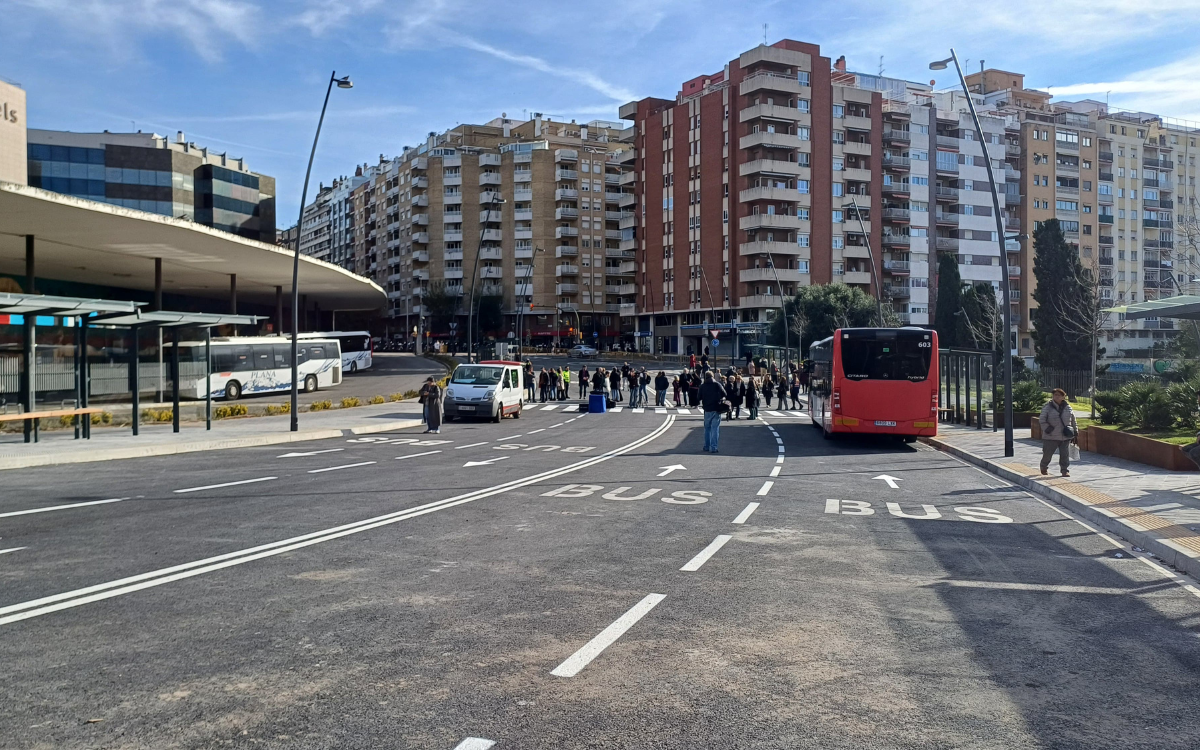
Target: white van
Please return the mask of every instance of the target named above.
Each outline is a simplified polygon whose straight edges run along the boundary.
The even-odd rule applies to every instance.
[[[497,423],[506,416],[520,418],[523,406],[522,364],[514,361],[492,360],[473,364],[462,364],[455,369],[446,388],[443,408],[445,421],[450,421],[457,417],[486,417]]]

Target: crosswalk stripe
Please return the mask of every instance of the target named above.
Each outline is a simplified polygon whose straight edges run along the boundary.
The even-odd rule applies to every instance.
[[[558,408],[558,405],[555,405],[551,404],[553,405],[548,405],[541,407],[542,412],[543,411],[549,411],[554,410]]]
[[[691,413],[689,409],[681,408],[680,408],[676,411],[680,414],[689,414]]]
[[[614,413],[618,413],[622,411],[624,407],[614,407],[608,411]]]
[[[780,412],[776,411],[766,411],[765,413],[771,416],[780,417],[784,416],[784,414]]]
[[[640,407],[632,409],[633,413],[644,413],[645,409]]]
[[[808,415],[803,412],[799,411],[789,411],[788,413],[794,416],[799,417],[803,417]]]
[[[667,413],[667,409],[663,408],[656,408],[655,411],[656,414],[663,414]]]

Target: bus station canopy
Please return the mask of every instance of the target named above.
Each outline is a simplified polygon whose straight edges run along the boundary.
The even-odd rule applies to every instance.
[[[1126,319],[1132,320],[1153,317],[1194,320],[1200,320],[1200,296],[1192,295],[1181,295],[1157,300],[1150,300],[1107,309],[1106,312],[1120,313],[1125,315]]]
[[[137,211],[12,183],[0,182],[0,273],[23,277],[26,271],[26,237],[34,238],[37,278],[150,292],[155,288],[154,259],[162,259],[164,293],[226,301],[230,294],[231,276],[236,276],[238,300],[274,306],[277,288],[290,293],[294,253],[289,249],[225,233],[190,221]],[[375,283],[328,262],[300,256],[298,292],[323,310],[346,311],[382,309],[387,303],[386,292]]]
[[[207,328],[228,325],[251,325],[262,319],[260,316],[163,311],[146,311],[138,310],[132,313],[122,313],[98,316],[89,320],[91,324],[116,327]]]
[[[118,327],[157,327],[168,328],[183,327],[206,328],[228,325],[251,325],[260,320],[260,316],[167,311],[151,311],[142,309],[143,303],[124,301],[24,294],[0,293],[0,316],[25,315],[60,317],[86,317],[90,325]]]
[[[99,314],[131,314],[136,312],[138,304],[134,302],[39,295],[0,293],[0,315],[31,315],[72,317]]]

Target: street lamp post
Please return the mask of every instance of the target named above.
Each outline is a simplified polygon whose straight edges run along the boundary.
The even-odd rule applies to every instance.
[[[786,307],[786,295],[784,295],[782,284],[775,266],[773,262],[773,258],[770,254],[766,254],[767,262],[773,273],[777,283],[781,301],[781,309],[785,338],[785,369],[790,362],[790,339]],[[802,351],[798,351],[798,361],[802,356]]]
[[[877,290],[876,300],[877,304],[877,312],[879,320],[879,326],[883,328],[885,324],[882,305],[882,299],[883,289],[870,244],[870,240],[861,216],[861,210],[854,199],[852,199],[850,206],[854,211],[856,217],[867,248],[872,274]]]
[[[473,336],[474,300],[479,261],[482,250],[482,245],[487,226],[491,221],[492,206],[502,204],[506,201],[502,198],[495,198],[486,203],[487,207],[484,213],[484,218],[481,223],[480,234],[473,266],[473,270],[468,302],[467,349],[468,362],[474,362],[474,340]]]
[[[348,89],[353,87],[348,75],[337,79],[335,70],[331,75],[328,85],[309,158],[302,190],[294,251],[291,296],[292,307],[291,344],[291,370],[290,431],[298,431],[298,349],[299,305],[298,274],[304,209],[313,161],[331,91],[336,82],[337,88]]]
[[[517,330],[518,346],[523,350],[524,346],[523,331],[523,317],[525,305],[524,300],[518,304],[517,321]],[[543,248],[534,248],[531,255],[529,269],[525,278],[527,285],[532,285],[532,278],[537,254],[545,252]],[[529,297],[533,297],[532,289]]]
[[[997,228],[996,232],[1000,248],[1003,270],[1001,274],[1000,284],[1003,306],[1004,335],[1003,340],[1003,365],[1005,396],[1004,402],[1005,425],[1004,450],[1006,458],[1014,456],[1012,377],[1012,341],[1011,305],[1008,280],[1006,239],[999,197],[985,138],[976,109],[956,54],[952,47],[950,57],[944,60],[932,62],[928,67],[932,70],[944,70],[953,62],[965,95],[981,149],[991,189],[994,213]]]

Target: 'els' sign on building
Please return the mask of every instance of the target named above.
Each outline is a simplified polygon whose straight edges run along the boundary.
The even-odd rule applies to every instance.
[[[23,185],[28,184],[27,175],[26,94],[24,90],[0,79],[0,181],[15,183]]]

